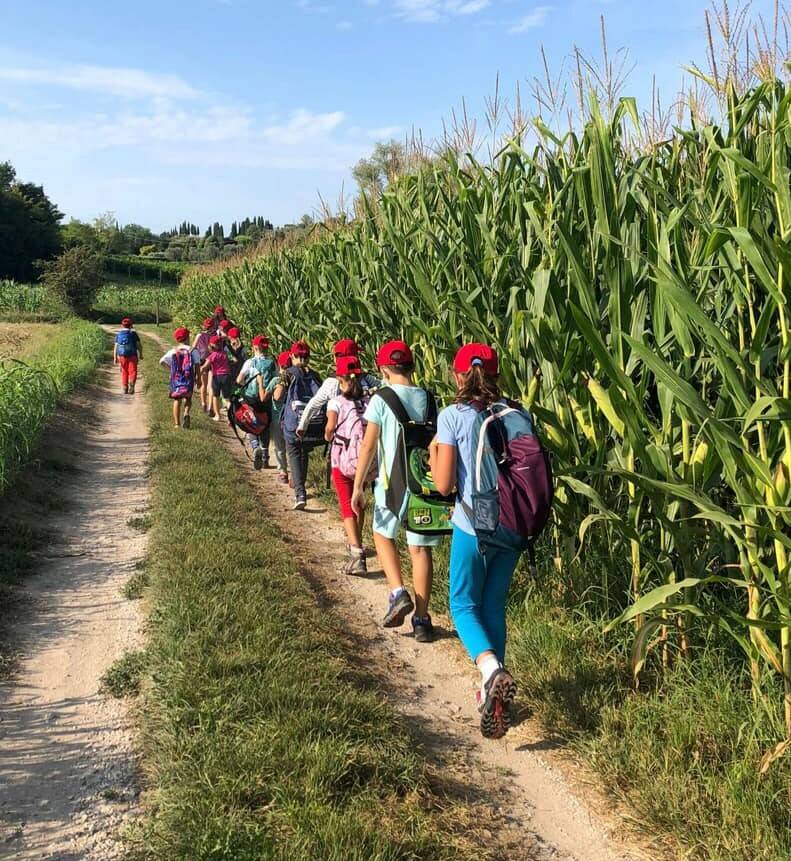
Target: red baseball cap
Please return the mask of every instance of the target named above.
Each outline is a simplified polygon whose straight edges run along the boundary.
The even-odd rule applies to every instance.
[[[306,357],[310,355],[310,349],[308,344],[304,341],[298,341],[293,343],[290,351],[292,356]]]
[[[124,317],[121,321],[121,325],[124,327],[131,327],[132,325],[132,320],[128,317]]]
[[[363,371],[358,358],[355,356],[341,356],[336,359],[336,376],[362,375]]]
[[[226,316],[225,315],[225,311],[223,307],[221,306],[217,306],[214,310],[214,315],[222,317]]]
[[[267,337],[263,335],[257,335],[252,338],[251,345],[259,347],[265,349],[269,346],[269,342]]]
[[[190,335],[189,330],[185,327],[179,327],[174,331],[173,336],[176,341],[180,342],[184,342],[188,340]]]
[[[232,327],[227,330],[228,337],[233,338],[239,338],[240,334],[240,330],[236,327]]]
[[[291,366],[292,363],[290,351],[282,351],[278,356],[277,360],[278,364],[281,369],[285,369]]]
[[[339,341],[334,345],[333,352],[335,357],[358,357],[360,349],[358,344],[353,339],[344,339]]]
[[[385,343],[378,351],[376,357],[376,362],[379,367],[394,365],[412,364],[414,360],[412,352],[409,346],[405,342],[396,340]]]
[[[498,357],[494,349],[488,345],[477,343],[472,343],[463,346],[459,349],[454,359],[453,368],[456,373],[467,373],[475,365],[480,365],[486,375],[496,376],[499,372]]]
[[[223,319],[224,320],[221,320],[219,324],[219,328],[225,331],[231,328],[231,322],[227,320]]]
[[[202,328],[207,329],[209,329],[213,327],[214,323],[213,319],[211,318],[205,318],[202,324]]]
[[[209,338],[209,344],[212,346],[218,346],[222,344],[222,339],[218,335],[214,335]]]

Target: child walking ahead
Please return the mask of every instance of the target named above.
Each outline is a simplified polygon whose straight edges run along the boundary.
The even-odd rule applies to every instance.
[[[214,335],[209,338],[209,352],[200,368],[202,372],[211,371],[212,408],[214,422],[220,422],[221,397],[231,399],[233,383],[230,374],[230,362],[223,346],[223,342],[220,336]]]
[[[203,371],[203,364],[209,352],[209,342],[214,325],[212,318],[205,318],[201,326],[201,332],[197,334],[192,345],[193,349],[197,350],[199,355],[201,366],[198,370],[196,383],[198,384],[202,409],[205,413],[210,414],[210,400],[211,396],[210,389],[210,370]]]
[[[336,371],[339,394],[328,401],[325,439],[331,443],[331,470],[348,544],[349,558],[342,572],[348,574],[366,574],[367,568],[362,538],[363,513],[355,514],[351,505],[355,474],[359,458],[359,453],[366,426],[364,414],[370,398],[362,383],[364,374],[358,358],[352,356],[337,358]]]
[[[506,641],[506,602],[513,574],[522,551],[511,547],[486,545],[482,551],[471,520],[474,516],[472,490],[475,463],[481,463],[484,442],[488,445],[488,426],[497,420],[478,415],[496,404],[516,418],[526,436],[534,434],[529,414],[517,404],[502,398],[498,385],[498,356],[492,348],[483,344],[469,344],[458,350],[453,367],[457,392],[456,403],[440,412],[436,439],[429,450],[433,479],[440,493],[447,493],[456,485],[459,499],[452,518],[453,528],[450,559],[450,609],[459,637],[481,673],[481,687],[478,693],[481,732],[487,738],[500,738],[510,729],[516,686],[510,673],[504,668]]]
[[[279,472],[278,479],[281,484],[289,484],[286,448],[282,425],[282,410],[288,382],[284,375],[286,371],[292,364],[290,351],[286,350],[278,355],[277,364],[280,373],[271,380],[265,389],[268,397],[272,413],[270,426],[272,443]],[[275,396],[278,391],[280,396]]]
[[[132,320],[128,317],[124,317],[121,322],[122,329],[116,335],[113,353],[113,363],[120,365],[122,392],[126,394],[134,394],[137,377],[138,361],[143,359],[140,336],[133,329]]]
[[[189,346],[190,331],[182,326],[174,331],[173,336],[178,345],[171,349],[160,359],[160,363],[168,368],[170,373],[170,396],[173,401],[173,421],[176,428],[182,427],[187,430],[190,426],[190,418],[191,404],[195,381],[195,376],[200,365],[199,352]]]
[[[236,379],[237,385],[244,385],[244,399],[258,412],[264,412],[270,417],[270,423],[260,436],[248,433],[248,439],[254,454],[253,465],[256,470],[269,467],[269,452],[271,417],[270,397],[267,393],[267,386],[276,376],[276,366],[272,358],[266,355],[269,345],[268,339],[262,335],[256,335],[252,340],[254,355],[245,361]]]
[[[368,424],[360,450],[352,498],[352,510],[357,515],[362,515],[366,504],[364,487],[378,452],[378,474],[374,486],[373,532],[376,549],[390,589],[389,605],[383,621],[384,627],[400,627],[411,610],[416,610],[411,620],[417,642],[433,642],[434,634],[431,618],[428,612],[433,575],[432,547],[437,546],[442,538],[418,534],[407,530],[406,535],[410,553],[415,594],[415,604],[404,586],[399,555],[395,541],[408,500],[408,490],[404,496],[401,511],[393,512],[387,506],[387,491],[398,451],[401,427],[397,418],[380,394],[373,394],[364,416]],[[413,384],[414,360],[411,350],[403,341],[391,341],[379,349],[376,360],[385,382],[385,388],[393,391],[413,421],[423,421],[429,410],[429,394]]]

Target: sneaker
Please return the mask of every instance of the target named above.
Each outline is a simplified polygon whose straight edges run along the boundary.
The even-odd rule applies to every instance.
[[[220,416],[216,414],[214,416],[213,414],[212,420],[215,422],[219,422],[220,420]]]
[[[261,470],[263,465],[264,460],[263,453],[260,447],[254,450],[253,465],[255,470]]]
[[[348,558],[341,572],[348,575],[363,575],[367,573],[367,567],[366,560],[363,554],[358,551],[351,551],[350,549]]]
[[[262,460],[262,469],[266,469],[265,470],[270,468],[270,462],[268,457],[266,453],[264,452]]]
[[[492,675],[482,691],[477,692],[478,705],[480,713],[480,727],[483,737],[491,739],[500,739],[507,733],[511,726],[512,718],[512,707],[516,694],[516,684],[510,673],[502,667]]]
[[[303,511],[306,507],[306,500],[302,499],[297,499],[294,504],[293,510]]]
[[[128,394],[133,395],[135,392],[135,383],[130,383],[127,388]]]
[[[122,393],[124,394],[128,394],[128,386],[123,386],[122,389]]]
[[[423,618],[413,615],[411,622],[413,627],[414,637],[417,642],[424,643],[430,643],[434,641],[435,637],[431,618],[428,614]]]
[[[402,590],[395,598],[391,595],[389,599],[389,605],[388,610],[383,620],[383,627],[400,627],[403,623],[407,615],[414,610],[414,605],[411,597],[406,590]]]
[[[289,485],[289,479],[287,473],[281,472],[278,476],[279,483],[285,485]]]
[[[191,424],[191,418],[189,414],[185,414],[183,417],[182,422],[182,427],[185,429],[189,429]]]

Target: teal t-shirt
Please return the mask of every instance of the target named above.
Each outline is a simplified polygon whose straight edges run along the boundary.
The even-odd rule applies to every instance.
[[[272,422],[279,421],[285,399],[285,395],[281,401],[276,401],[272,396],[271,401]],[[273,394],[275,388],[282,382],[281,375],[277,374],[266,386],[266,393]]]
[[[241,370],[244,375],[245,388],[244,393],[245,397],[249,399],[258,399],[258,385],[257,378],[260,376],[265,389],[272,379],[276,377],[276,366],[274,360],[266,356],[258,356],[249,359],[245,362]]]
[[[374,500],[378,507],[386,507],[386,489],[397,449],[399,431],[400,427],[397,419],[383,399],[374,395],[370,401],[364,416],[368,422],[380,427],[378,447],[379,474],[374,486]],[[418,386],[407,386],[399,384],[387,384],[398,396],[411,418],[418,422],[425,418],[427,406],[427,392]]]

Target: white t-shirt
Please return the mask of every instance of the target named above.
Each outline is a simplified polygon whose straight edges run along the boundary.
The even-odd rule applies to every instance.
[[[189,350],[191,354],[192,363],[195,368],[201,364],[200,352],[196,349],[191,349],[185,345],[177,347],[173,348],[164,354],[160,360],[160,364],[165,365],[170,369],[172,366],[172,358],[177,351],[182,351]]]

